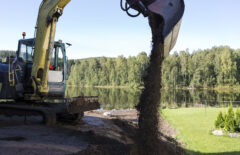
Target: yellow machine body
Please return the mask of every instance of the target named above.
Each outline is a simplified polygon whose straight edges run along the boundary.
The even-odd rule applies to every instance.
[[[34,97],[43,96],[48,93],[49,90],[48,85],[48,76],[49,66],[54,46],[55,33],[56,29],[56,24],[58,20],[58,18],[62,15],[64,7],[71,1],[69,0],[43,0],[39,10],[36,28],[36,37],[34,49],[33,64],[31,75],[32,77],[34,91],[35,93],[30,97]]]

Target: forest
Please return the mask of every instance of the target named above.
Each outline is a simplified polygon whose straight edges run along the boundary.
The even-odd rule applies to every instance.
[[[9,56],[16,56],[16,51],[6,50],[0,50],[0,63],[6,61],[6,58]]]
[[[240,82],[240,49],[234,50],[227,46],[221,46],[217,47],[212,47],[211,49],[199,50],[189,53],[188,49],[184,51],[176,52],[171,55],[164,60],[162,70],[162,83],[163,87],[172,88],[204,88],[209,87],[230,86],[237,86]],[[88,86],[116,86],[139,87],[143,86],[143,78],[145,74],[145,70],[149,63],[149,57],[145,52],[141,52],[140,54],[126,58],[122,56],[118,56],[117,58],[108,58],[104,57],[75,60],[69,61],[70,74],[68,82],[69,85]]]
[[[217,47],[213,47],[210,49],[201,50],[201,49],[195,51],[191,53],[187,50],[173,53],[164,60],[162,68],[162,86],[166,88],[203,88],[227,86],[233,87],[234,86],[238,86],[240,82],[240,49],[232,49],[228,46],[221,46]],[[138,88],[143,86],[143,78],[145,74],[145,70],[149,63],[149,57],[144,51],[135,56],[131,56],[127,58],[121,55],[116,58],[112,58],[104,57],[81,59],[69,60],[68,63],[69,76],[67,84],[69,85],[86,86],[121,87],[125,87]],[[11,56],[16,54],[12,51],[0,51],[0,58],[6,57],[10,53]]]
[[[68,82],[69,85],[88,86],[120,86],[135,87],[139,87],[143,85],[143,81],[144,71],[149,63],[149,58],[144,51],[136,56],[126,58],[122,56],[118,56],[117,58],[108,58],[104,57],[75,60],[70,62],[71,70]]]

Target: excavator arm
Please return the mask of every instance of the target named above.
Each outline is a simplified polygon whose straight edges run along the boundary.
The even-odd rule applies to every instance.
[[[54,46],[55,33],[56,29],[56,25],[59,17],[63,14],[63,10],[66,5],[71,1],[69,0],[43,0],[40,6],[36,27],[36,36],[34,48],[33,65],[31,75],[33,83],[34,92],[35,92],[34,96],[31,97],[36,97],[43,96],[48,93],[49,90],[48,85],[48,78],[49,66]]]
[[[43,0],[40,6],[37,23],[36,30],[36,37],[32,71],[31,75],[32,77],[34,92],[33,98],[37,98],[43,96],[47,94],[49,90],[48,85],[48,76],[49,66],[53,50],[55,34],[56,26],[59,17],[63,14],[63,10],[66,5],[71,1],[69,0]],[[120,0],[122,10],[126,12],[130,17],[136,17],[141,14],[146,17],[150,14],[156,14],[162,22],[161,30],[158,31],[161,36],[164,40],[164,56],[166,57],[170,51],[174,47],[177,38],[181,23],[181,19],[183,15],[184,9],[184,4],[183,0],[125,0],[124,4],[124,0]],[[137,11],[137,14],[134,15],[130,13],[129,9],[133,9]],[[149,22],[154,22],[153,20]]]

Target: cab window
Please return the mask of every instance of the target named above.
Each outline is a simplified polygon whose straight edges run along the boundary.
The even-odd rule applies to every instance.
[[[33,58],[33,54],[34,50],[32,46],[25,44],[21,44],[20,49],[20,55],[19,55],[24,61],[28,62],[32,62]]]
[[[53,50],[53,52],[49,67],[50,70],[63,71],[64,65],[64,61],[62,51],[63,50],[59,47],[55,47]]]

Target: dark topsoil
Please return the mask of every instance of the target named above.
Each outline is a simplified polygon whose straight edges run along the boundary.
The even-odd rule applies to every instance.
[[[122,137],[127,137],[133,140],[133,144],[125,144],[113,139],[102,136],[95,135],[94,132],[89,131],[86,133],[84,133],[89,144],[88,148],[73,155],[129,155],[133,155],[140,154],[138,151],[139,142],[138,131],[137,125],[128,120],[118,118],[116,119],[112,119],[112,122],[123,130],[122,135]],[[161,118],[159,118],[159,130],[158,145],[158,149],[161,150],[161,155],[180,155],[185,154],[184,149],[183,150],[181,144],[176,141],[173,137],[177,132],[166,121]]]

